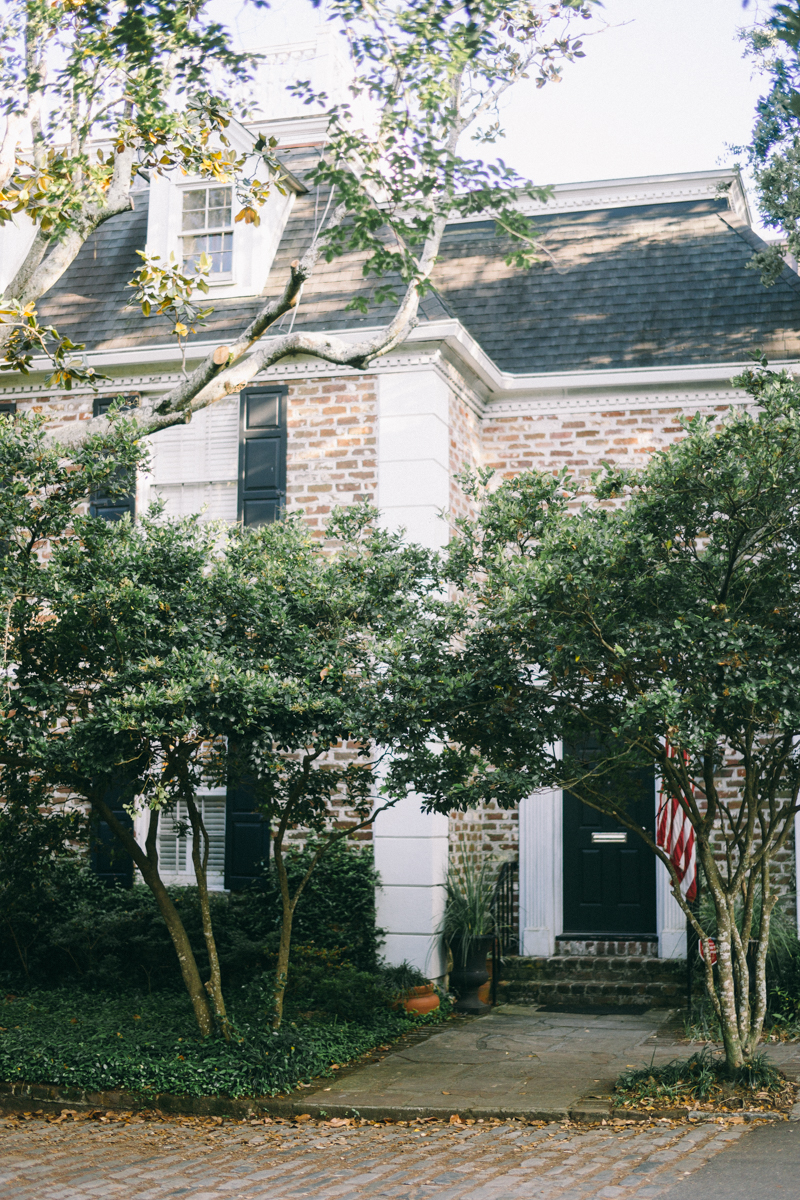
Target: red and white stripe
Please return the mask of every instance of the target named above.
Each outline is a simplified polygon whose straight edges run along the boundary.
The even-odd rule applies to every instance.
[[[680,881],[680,889],[686,900],[690,902],[695,901],[697,894],[697,868],[694,830],[678,799],[671,795],[666,794],[662,786],[659,795],[659,805],[656,823],[656,844],[667,852],[674,866]],[[669,757],[675,757],[678,752],[668,742],[667,749]],[[688,756],[684,751],[684,757],[688,762]]]

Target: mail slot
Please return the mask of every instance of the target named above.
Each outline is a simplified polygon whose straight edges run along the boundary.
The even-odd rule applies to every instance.
[[[613,832],[592,832],[591,839],[593,844],[627,844],[627,831]]]

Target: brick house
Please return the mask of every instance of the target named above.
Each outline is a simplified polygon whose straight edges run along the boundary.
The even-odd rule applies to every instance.
[[[208,517],[255,524],[301,508],[311,528],[320,530],[333,505],[368,498],[379,506],[385,521],[430,547],[445,545],[449,526],[439,513],[466,511],[455,477],[466,466],[489,465],[505,476],[529,467],[589,473],[604,459],[634,462],[677,437],[679,414],[725,410],[742,399],[729,381],[756,346],[777,366],[800,361],[800,278],[787,267],[777,285],[767,290],[747,265],[756,244],[740,179],[733,172],[715,171],[559,186],[548,205],[530,205],[552,258],[527,272],[504,266],[506,244],[488,219],[452,223],[418,325],[407,342],[362,374],[311,360],[283,361],[237,395],[152,438],[152,460],[127,508],[140,508],[159,495],[172,515],[204,510]],[[323,149],[324,119],[306,115],[258,125],[280,139],[280,157],[292,177],[288,195],[270,201],[260,228],[232,223],[230,191],[195,178],[139,180],[134,209],[101,227],[40,307],[41,318],[86,347],[87,361],[113,378],[97,393],[55,394],[40,376],[5,377],[0,408],[47,413],[53,426],[88,418],[114,395],[159,393],[180,379],[180,360],[165,323],[131,308],[128,281],[139,264],[137,249],[184,259],[206,248],[213,256],[212,316],[189,346],[189,361],[232,339],[265,295],[277,293],[326,202],[303,184],[304,174]],[[529,797],[516,812],[490,808],[451,818],[424,814],[411,798],[379,820],[372,836],[382,881],[378,920],[386,930],[389,961],[411,960],[436,977],[443,969],[437,936],[448,854],[470,850],[519,863],[519,947],[524,956],[552,956],[560,943],[636,942],[663,959],[685,956],[685,921],[669,890],[666,873],[645,849],[614,840],[595,847],[593,817],[557,792]],[[305,289],[294,328],[357,335],[388,320],[389,308],[372,308],[367,317],[346,308],[351,296],[371,290],[355,258],[323,265]],[[211,884],[223,888],[245,880],[264,847],[264,830],[238,798],[217,790],[201,798],[211,838]],[[185,843],[165,827],[160,856],[173,881],[190,880]],[[24,245],[7,236],[0,286],[9,279]],[[794,851],[781,864],[783,888],[796,891]],[[642,803],[655,812],[656,780],[649,781]],[[99,504],[98,511],[112,518],[127,506]]]

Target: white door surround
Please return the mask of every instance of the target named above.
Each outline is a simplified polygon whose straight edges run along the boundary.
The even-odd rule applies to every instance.
[[[546,957],[555,954],[556,939],[563,931],[563,804],[561,790],[549,790],[534,793],[519,804],[519,901],[520,955]],[[686,919],[671,890],[669,873],[659,859],[656,863],[656,909],[659,958],[686,958]],[[657,780],[654,803],[658,803]]]

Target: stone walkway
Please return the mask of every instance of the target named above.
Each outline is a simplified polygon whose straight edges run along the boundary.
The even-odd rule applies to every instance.
[[[14,1200],[98,1200],[99,1196],[129,1200],[162,1200],[182,1196],[196,1200],[291,1200],[305,1196],[320,1200],[509,1200],[652,1200],[672,1188],[681,1197],[694,1172],[730,1150],[751,1128],[737,1119],[723,1124],[604,1127],[583,1130],[552,1124],[537,1128],[528,1125],[476,1123],[465,1127],[429,1123],[405,1126],[282,1124],[233,1125],[212,1130],[180,1122],[47,1124],[35,1119],[14,1128],[0,1127],[0,1194]]]
[[[597,1119],[609,1113],[607,1097],[618,1074],[628,1066],[643,1066],[688,1056],[695,1048],[679,1040],[680,1032],[670,1011],[654,1009],[639,1013],[575,1014],[508,1005],[494,1009],[489,1015],[459,1025],[450,1025],[423,1042],[389,1054],[383,1061],[356,1069],[334,1083],[328,1082],[298,1098],[294,1111],[343,1116],[355,1112],[374,1119],[433,1116],[445,1118],[454,1113],[474,1117],[518,1117],[530,1120]],[[793,1077],[800,1077],[800,1045],[769,1047],[770,1056]]]

